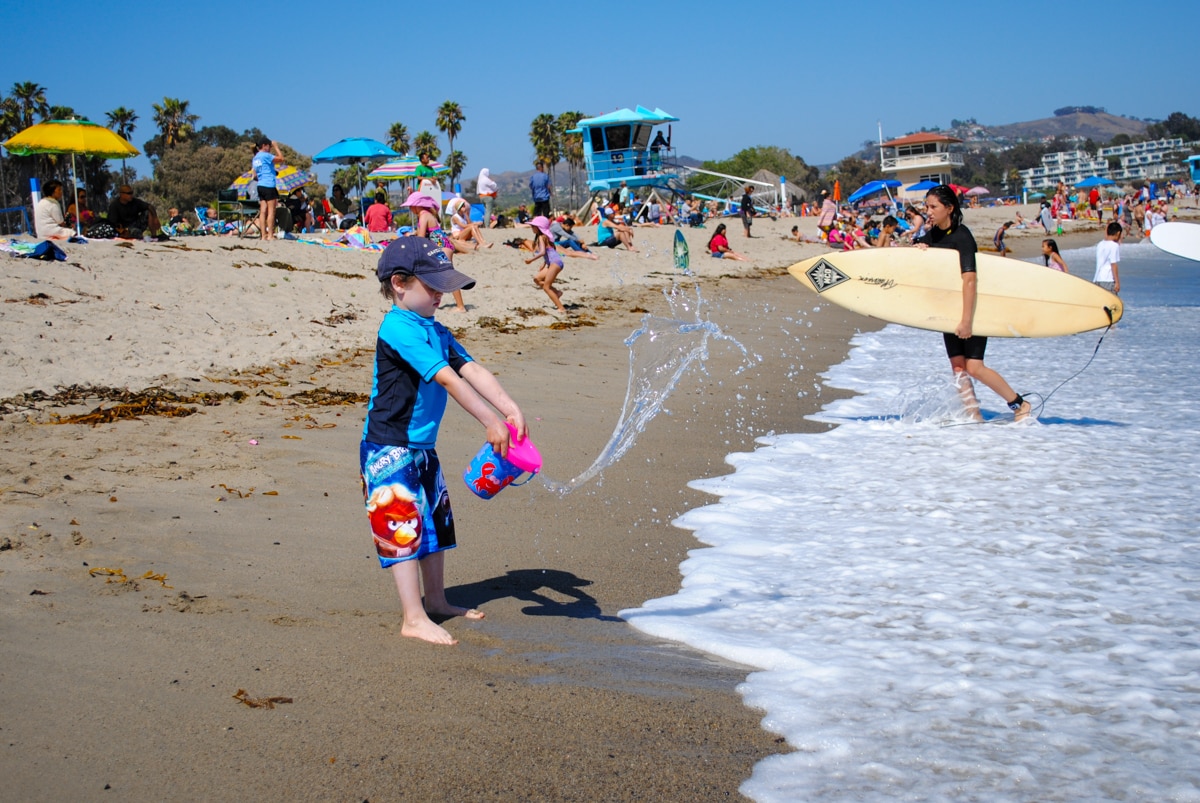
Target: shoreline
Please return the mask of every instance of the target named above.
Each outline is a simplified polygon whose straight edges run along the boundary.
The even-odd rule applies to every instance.
[[[447,581],[452,601],[484,609],[483,622],[449,621],[460,646],[448,650],[400,638],[395,588],[374,561],[355,472],[363,404],[308,404],[293,394],[323,388],[355,395],[369,391],[377,299],[370,284],[335,274],[367,273],[375,258],[282,243],[250,256],[209,241],[207,254],[138,247],[111,252],[112,265],[21,266],[5,287],[5,299],[20,299],[32,280],[49,298],[0,309],[0,323],[32,335],[23,352],[9,340],[0,373],[17,365],[48,388],[50,375],[143,378],[178,390],[246,393],[181,418],[152,416],[91,426],[48,424],[50,413],[88,412],[94,399],[60,408],[43,404],[1,415],[0,599],[3,603],[5,750],[0,766],[14,792],[31,801],[94,796],[107,785],[124,798],[250,796],[390,798],[399,785],[414,795],[582,800],[652,796],[694,800],[734,794],[759,760],[789,749],[735,693],[749,670],[634,631],[616,613],[675,592],[694,535],[671,524],[680,513],[713,500],[687,483],[730,470],[723,459],[770,432],[824,431],[831,426],[805,418],[842,393],[823,387],[818,374],[846,357],[852,334],[884,326],[822,302],[783,271],[785,266],[826,250],[779,241],[779,234],[809,218],[758,222],[750,248],[767,255],[750,264],[708,259],[692,241],[694,280],[669,268],[669,228],[645,234],[645,255],[604,254],[600,263],[567,260],[566,302],[579,305],[566,320],[539,309],[512,252],[463,260],[462,269],[481,280],[462,342],[519,399],[546,460],[547,479],[566,480],[587,468],[606,443],[620,413],[629,374],[627,338],[647,313],[668,314],[663,287],[700,285],[707,317],[755,357],[712,339],[703,371],[692,369],[624,458],[566,497],[533,483],[483,502],[466,491],[458,477],[482,439],[477,423],[451,404],[439,443],[463,548],[448,553]],[[119,371],[83,341],[128,336]],[[269,710],[247,708],[231,697],[240,688],[251,697],[285,696],[295,701]],[[210,295],[187,296],[185,280],[195,274],[212,283]],[[410,760],[416,749],[437,745],[439,763]],[[160,368],[183,358],[198,367],[168,375]],[[132,582],[122,583],[92,569],[121,570]],[[181,342],[194,320],[209,329]],[[155,354],[204,340],[203,349]],[[1022,237],[1014,245],[1035,249],[1041,238]],[[289,257],[295,272],[266,265]],[[127,292],[131,274],[145,277],[144,285]]]

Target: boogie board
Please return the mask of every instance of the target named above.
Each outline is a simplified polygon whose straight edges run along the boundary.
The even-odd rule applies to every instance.
[[[1152,228],[1150,236],[1151,242],[1160,249],[1169,253],[1191,260],[1200,261],[1200,225],[1186,222],[1166,222]]]
[[[920,329],[952,333],[962,317],[962,282],[957,252],[951,249],[882,248],[830,253],[792,265],[788,271],[805,286],[837,305],[864,315]],[[981,253],[977,254],[978,294],[973,330],[974,335],[993,337],[1053,337],[1103,328],[1119,320],[1124,310],[1119,297],[1081,278],[1036,264]]]
[[[690,264],[689,249],[686,241],[681,231],[677,229],[675,233],[673,250],[674,264],[676,269],[686,274],[690,274]]]

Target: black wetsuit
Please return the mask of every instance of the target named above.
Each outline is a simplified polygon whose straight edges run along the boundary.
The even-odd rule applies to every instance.
[[[950,248],[958,251],[961,273],[975,273],[977,248],[973,235],[967,227],[959,225],[946,230],[935,226],[930,226],[924,235],[915,239],[913,243],[923,243],[932,248]],[[983,360],[987,343],[987,337],[973,336],[964,340],[953,333],[944,333],[944,340],[948,357],[964,356],[968,359]]]

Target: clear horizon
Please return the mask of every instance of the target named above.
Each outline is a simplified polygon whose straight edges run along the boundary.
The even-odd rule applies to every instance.
[[[328,6],[307,0],[263,6],[253,17],[131,0],[117,19],[80,0],[63,0],[55,14],[88,24],[56,26],[50,53],[9,48],[0,57],[0,93],[28,80],[44,86],[48,100],[104,124],[105,113],[123,105],[139,115],[131,141],[138,148],[155,133],[152,105],[170,97],[188,101],[200,127],[221,124],[240,132],[253,127],[309,156],[350,135],[383,139],[391,122],[404,122],[411,134],[435,129],[435,108],[447,99],[461,104],[467,119],[455,144],[467,157],[464,181],[488,166],[495,173],[530,170],[533,154],[527,131],[536,114],[579,110],[592,117],[621,107],[658,106],[682,119],[673,126],[677,152],[699,159],[724,159],[757,144],[781,146],[813,165],[836,162],[877,138],[880,122],[886,139],[925,127],[947,128],[954,117],[998,125],[1050,117],[1056,107],[1094,105],[1116,115],[1160,119],[1177,110],[1200,117],[1200,91],[1195,83],[1160,80],[1176,53],[1184,71],[1189,53],[1141,43],[1121,49],[1130,32],[1114,29],[1125,7],[1109,0],[1089,4],[1086,16],[1054,6],[1013,15],[1008,4],[984,2],[942,13],[895,13],[895,5],[871,1],[856,6],[852,20],[839,9],[766,1],[744,11],[702,0],[680,15],[674,6],[630,18],[646,23],[646,35],[614,36],[610,18],[572,7],[541,4],[520,17],[490,4],[466,2],[455,17],[413,25],[411,16],[370,0],[332,25]],[[16,31],[43,28],[44,12],[26,5],[8,11]],[[1178,0],[1158,4],[1155,19],[1186,18],[1194,9]],[[1034,28],[1045,31],[1045,47],[1025,43]],[[150,164],[143,155],[130,162],[144,177]],[[269,42],[254,43],[260,28],[271,31]],[[853,26],[857,39],[837,36]],[[317,170],[326,181],[332,167]]]

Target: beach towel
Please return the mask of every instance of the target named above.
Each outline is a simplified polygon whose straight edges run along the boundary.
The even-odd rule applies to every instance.
[[[338,239],[331,241],[304,239],[299,241],[327,248],[346,250],[360,250],[383,251],[388,242],[373,243],[370,231],[364,227],[355,225],[344,231]]]
[[[39,259],[45,261],[65,261],[67,257],[65,252],[49,241],[44,241],[37,243],[18,242],[13,239],[5,243],[0,243],[0,249],[16,257]]]

